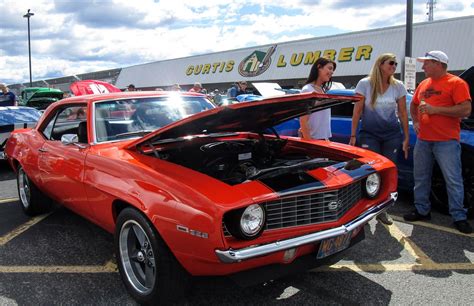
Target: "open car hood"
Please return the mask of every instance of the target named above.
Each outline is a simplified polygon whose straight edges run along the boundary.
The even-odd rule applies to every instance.
[[[80,81],[77,81],[71,84],[70,87],[71,92],[76,96],[86,95],[91,94],[99,94],[115,92],[121,92],[121,90],[113,85],[109,83],[103,81],[95,80],[84,80]]]
[[[35,100],[39,100],[43,99],[48,100],[59,100],[63,98],[63,92],[59,90],[55,89],[51,89],[47,88],[49,89],[42,89],[37,91],[32,94],[28,101]]]
[[[356,96],[350,97],[325,94],[319,94],[314,93],[305,93],[275,97],[247,103],[241,103],[223,106],[196,114],[168,125],[153,132],[127,145],[127,148],[132,148],[149,142],[171,141],[188,136],[204,135],[233,132],[261,132],[290,119],[295,118],[334,106],[345,103],[357,102],[361,99]]]

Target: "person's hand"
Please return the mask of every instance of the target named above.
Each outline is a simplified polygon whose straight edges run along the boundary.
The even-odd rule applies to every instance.
[[[417,122],[413,121],[413,128],[417,136],[419,133],[419,123],[420,122],[416,121]]]
[[[436,108],[433,106],[427,103],[424,103],[419,105],[419,111],[421,114],[425,113],[429,115],[435,114],[436,112]]]
[[[349,144],[349,145],[354,146],[355,146],[356,142],[356,137],[350,137]]]
[[[409,140],[407,137],[403,142],[402,147],[403,152],[404,150],[404,155],[405,159],[408,159],[409,151],[410,147],[409,146]]]

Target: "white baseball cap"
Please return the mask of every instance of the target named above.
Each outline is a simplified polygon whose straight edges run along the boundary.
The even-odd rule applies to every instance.
[[[426,60],[432,60],[447,64],[448,62],[448,57],[444,52],[440,51],[429,51],[431,52],[427,52],[424,57],[418,57],[416,61],[423,62]]]

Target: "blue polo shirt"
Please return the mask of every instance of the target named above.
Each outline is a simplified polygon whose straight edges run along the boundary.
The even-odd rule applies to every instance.
[[[14,106],[15,104],[16,97],[14,93],[9,91],[6,93],[0,93],[0,106]]]

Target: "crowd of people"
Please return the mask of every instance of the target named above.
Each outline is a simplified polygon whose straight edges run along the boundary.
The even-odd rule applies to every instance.
[[[472,228],[467,219],[467,209],[463,207],[464,196],[461,158],[460,131],[460,119],[471,115],[471,99],[468,84],[460,78],[447,72],[448,57],[443,51],[430,51],[418,59],[427,78],[417,87],[410,105],[410,112],[417,138],[414,150],[414,201],[415,209],[410,213],[403,216],[406,221],[431,220],[431,204],[429,199],[434,162],[440,166],[447,187],[449,211],[456,229],[463,233],[472,233]],[[393,77],[398,64],[395,54],[384,53],[377,58],[368,76],[359,81],[354,92],[361,97],[361,101],[354,104],[351,132],[349,144],[371,150],[387,157],[396,164],[399,149],[403,151],[404,158],[408,159],[409,145],[408,114],[406,107],[407,91],[402,82]],[[301,136],[306,139],[327,139],[331,138],[330,110],[326,109],[300,118]],[[327,59],[319,58],[312,66],[303,92],[325,93],[330,86],[333,74],[336,68],[336,63]],[[380,222],[390,225],[394,222],[385,212],[377,217]]]
[[[237,101],[237,96],[244,94],[251,94],[254,92],[248,88],[246,81],[236,81],[232,86],[228,88],[226,92],[222,91],[217,88],[209,91],[205,88],[204,88],[200,82],[195,82],[191,88],[186,91],[191,92],[199,93],[207,95],[207,97],[218,105],[220,105],[226,101]],[[167,88],[166,90],[170,91],[185,92],[186,90],[177,83],[175,83]],[[134,84],[129,84],[125,90],[126,91],[138,91]],[[163,88],[156,88],[155,91],[163,91]]]

